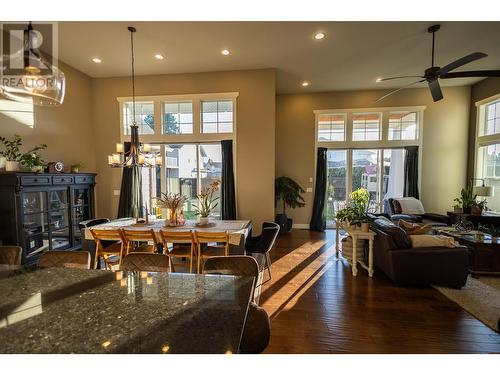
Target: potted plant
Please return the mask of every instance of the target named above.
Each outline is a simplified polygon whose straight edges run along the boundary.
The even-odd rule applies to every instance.
[[[350,227],[355,227],[355,222],[357,218],[357,214],[355,210],[350,206],[348,206],[336,212],[336,219],[345,226],[349,228]]]
[[[80,169],[81,167],[82,169],[82,164],[78,163],[76,164],[72,164],[70,167],[71,172],[74,173],[79,173]]]
[[[281,199],[282,205],[282,213],[276,215],[275,222],[280,225],[280,233],[285,233],[290,231],[293,223],[292,219],[287,217],[286,212],[286,207],[294,208],[306,206],[303,196],[301,194],[305,193],[304,189],[299,184],[289,177],[283,176],[275,179],[275,206]]]
[[[359,188],[351,193],[350,196],[353,208],[356,214],[355,222],[360,226],[362,231],[368,232],[369,228],[369,221],[367,213],[369,201],[370,196],[368,190],[363,188]]]
[[[46,144],[42,144],[35,147],[25,153],[21,153],[20,148],[22,144],[22,139],[19,135],[15,134],[13,140],[9,140],[4,137],[0,137],[0,141],[3,145],[5,149],[1,154],[6,158],[5,165],[5,171],[19,171],[21,163],[23,156],[28,154],[32,154],[39,150],[45,149],[47,146]]]
[[[20,161],[21,165],[29,171],[39,173],[44,171],[48,164],[37,152],[32,152],[34,153],[27,153],[22,155]]]
[[[475,201],[476,201],[477,195],[473,194],[473,190],[471,186],[467,188],[462,188],[461,191],[461,196],[457,198],[454,199],[454,201],[461,205],[463,213],[466,214],[470,214],[471,212],[471,208]]]
[[[486,204],[487,203],[486,199],[485,199],[478,201],[474,201],[471,206],[471,214],[475,216],[481,216],[483,211],[483,210],[487,209]]]
[[[205,187],[197,197],[198,199],[198,203],[192,205],[195,209],[196,214],[200,216],[199,220],[199,224],[203,226],[209,224],[209,216],[217,206],[219,197],[214,197],[214,193],[219,190],[220,182],[219,180],[214,180],[209,186]]]

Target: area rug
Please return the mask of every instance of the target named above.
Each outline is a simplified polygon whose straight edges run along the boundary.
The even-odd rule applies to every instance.
[[[474,278],[469,276],[466,284],[461,290],[444,287],[434,286],[434,288],[459,305],[465,310],[481,321],[496,332],[500,332],[500,277],[484,277]]]

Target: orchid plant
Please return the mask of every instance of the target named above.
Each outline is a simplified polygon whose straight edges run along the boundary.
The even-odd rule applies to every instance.
[[[198,200],[198,204],[193,204],[196,213],[202,217],[208,217],[215,208],[217,207],[218,203],[219,197],[214,197],[214,193],[219,190],[220,184],[220,180],[215,180],[208,186],[202,189],[201,193],[197,196]]]

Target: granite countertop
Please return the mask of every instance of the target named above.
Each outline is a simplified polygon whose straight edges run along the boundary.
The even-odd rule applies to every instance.
[[[32,271],[11,271],[7,276],[4,272],[0,278],[0,353],[237,353],[255,280],[250,277],[169,273],[131,272],[51,268]]]

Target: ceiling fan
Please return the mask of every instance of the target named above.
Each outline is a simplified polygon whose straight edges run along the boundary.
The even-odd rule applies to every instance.
[[[471,53],[443,67],[434,66],[435,54],[435,33],[440,29],[440,25],[436,24],[428,28],[427,32],[432,33],[432,57],[431,66],[425,70],[423,76],[401,76],[385,78],[378,78],[375,82],[380,82],[397,79],[412,78],[418,78],[420,79],[400,88],[392,91],[378,99],[377,102],[382,100],[395,93],[419,83],[427,81],[434,103],[444,98],[439,83],[439,79],[443,79],[469,77],[500,77],[500,70],[469,71],[453,72],[452,71],[464,65],[488,56],[487,54],[480,52]]]

